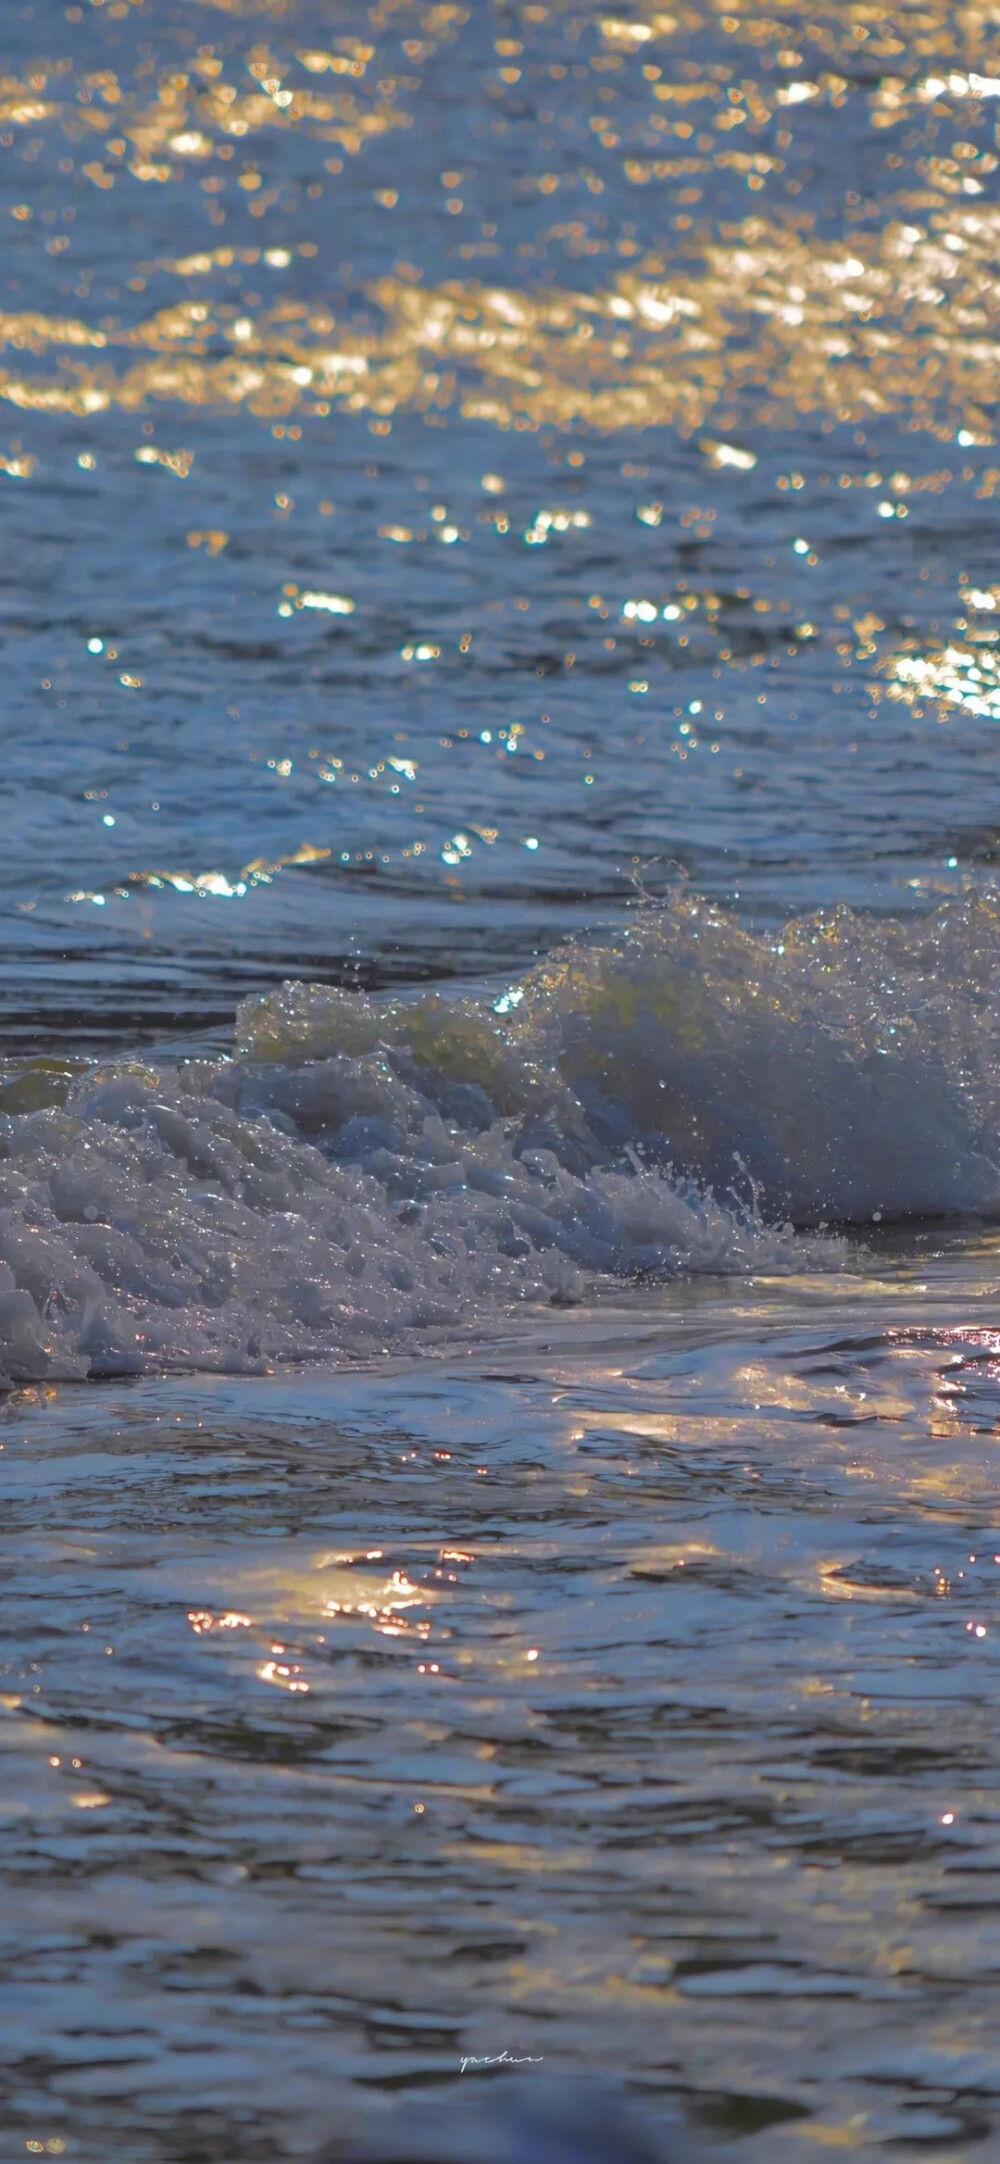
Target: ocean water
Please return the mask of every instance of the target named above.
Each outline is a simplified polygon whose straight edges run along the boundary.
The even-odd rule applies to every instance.
[[[1000,7],[995,0],[777,0],[773,16],[731,0],[434,4],[434,0],[8,0],[0,45],[0,632],[4,655],[0,979],[0,2163],[261,2164],[317,2154],[623,2164],[627,2153],[807,2164],[819,2154],[988,2159],[1000,2139],[996,1910],[1000,1894],[1000,1311],[1000,550]]]

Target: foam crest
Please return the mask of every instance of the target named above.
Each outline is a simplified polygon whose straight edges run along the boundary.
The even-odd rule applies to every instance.
[[[738,1273],[842,1266],[844,1245],[824,1232],[806,1240],[791,1228],[914,1215],[996,1212],[1000,1198],[998,1015],[1000,912],[992,895],[960,901],[921,921],[879,923],[836,910],[762,939],[695,901],[640,912],[624,934],[559,951],[500,998],[378,1000],[296,983],[240,1009],[234,1059],[164,1065],[123,1062],[62,1074],[43,1062],[9,1072],[0,1090],[0,1373],[14,1380],[177,1367],[258,1371],[285,1360],[373,1355],[496,1324],[516,1304],[572,1300],[601,1282],[680,1272]]]
[[[716,909],[687,899],[639,913],[625,933],[599,944],[574,943],[553,955],[494,1004],[425,999],[379,1009],[368,999],[315,986],[293,985],[239,1010],[239,1042],[255,1059],[297,1059],[340,1051],[410,1056],[454,1088],[480,1089],[493,1109],[556,1136],[562,1152],[638,1150],[644,1163],[664,1165],[721,1193],[755,1194],[770,1217],[790,1217],[800,1225],[970,1212],[992,1214],[1000,1201],[1000,905],[988,894],[961,898],[923,919],[879,921],[840,908],[797,921],[771,937],[755,937]]]
[[[176,1367],[258,1372],[281,1360],[375,1354],[455,1332],[467,1319],[496,1319],[516,1303],[573,1299],[591,1278],[684,1268],[723,1271],[789,1266],[795,1239],[650,1170],[596,1165],[581,1175],[543,1146],[517,1153],[518,1135],[502,1120],[475,1130],[436,1111],[380,1057],[325,1059],[304,1068],[224,1066],[172,1073],[106,1068],[73,1083],[63,1104],[5,1118],[0,1173],[0,1371],[13,1381]]]

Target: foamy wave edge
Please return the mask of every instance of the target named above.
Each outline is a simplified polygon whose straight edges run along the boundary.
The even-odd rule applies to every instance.
[[[826,1227],[915,1215],[998,1212],[1000,915],[994,897],[978,895],[919,921],[877,923],[837,910],[755,938],[722,913],[690,899],[639,913],[624,933],[564,948],[497,998],[380,1000],[294,982],[239,1009],[234,1057],[165,1064],[120,1060],[61,1077],[44,1061],[6,1070],[0,1100],[0,1373],[9,1382],[181,1369],[260,1372],[287,1361],[371,1357],[496,1328],[516,1304],[565,1302],[622,1279],[683,1273],[762,1274],[843,1267],[849,1250]]]

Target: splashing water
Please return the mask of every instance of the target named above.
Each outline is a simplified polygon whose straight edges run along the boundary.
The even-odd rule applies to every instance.
[[[260,1370],[279,1360],[372,1353],[436,1337],[522,1302],[571,1301],[589,1284],[651,1273],[733,1273],[844,1266],[845,1246],[823,1230],[806,1242],[792,1228],[995,1210],[1000,1196],[996,993],[1000,911],[986,894],[909,923],[865,921],[844,910],[792,923],[779,938],[753,937],[717,911],[687,900],[644,913],[606,944],[570,944],[497,1000],[432,997],[384,1004],[360,994],[294,982],[240,1007],[235,1058],[160,1067],[118,1062],[65,1079],[38,1065],[8,1080],[4,1119],[0,1214],[0,1358],[10,1378],[183,1367]]]

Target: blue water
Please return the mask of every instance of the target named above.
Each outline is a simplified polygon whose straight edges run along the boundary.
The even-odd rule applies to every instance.
[[[995,1954],[996,1211],[1000,1185],[996,352],[1000,31],[990,8],[789,1],[775,20],[714,5],[324,5],[321,0],[41,0],[5,11],[0,89],[4,750],[0,1283],[4,1528],[0,2154],[208,2164],[307,2154],[328,2137],[530,2151],[493,2072],[470,2119],[461,2057],[536,2057],[540,2109],[596,2069],[644,2105],[655,2139],[773,2164],[817,2155],[987,2157],[996,2141]]]

